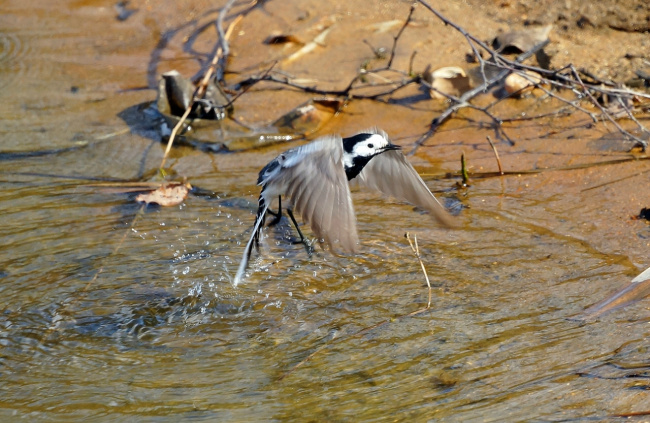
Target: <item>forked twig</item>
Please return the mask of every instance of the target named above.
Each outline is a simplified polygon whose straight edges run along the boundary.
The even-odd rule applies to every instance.
[[[391,51],[386,67],[388,69],[390,69],[395,56],[396,49],[398,41],[402,34],[405,29],[410,22],[415,9],[416,4],[415,3],[411,5],[408,16],[404,23],[398,32],[394,37],[393,45]]]
[[[498,74],[491,78],[486,80],[480,85],[464,93],[458,98],[447,97],[451,99],[454,103],[444,111],[437,117],[432,120],[428,131],[421,136],[415,141],[414,146],[408,155],[413,155],[422,144],[431,136],[436,132],[437,128],[461,108],[470,107],[487,115],[494,123],[496,128],[500,128],[502,121],[490,113],[488,108],[495,104],[485,107],[481,107],[470,104],[469,100],[485,92],[500,82],[510,74],[514,70],[509,68],[503,68]],[[536,45],[529,50],[521,54],[515,59],[515,63],[522,62],[533,55],[547,45],[549,41],[547,40]],[[450,22],[424,2],[420,2],[424,4],[446,23]],[[454,24],[453,26],[463,33],[470,40],[474,41],[474,37],[468,34],[461,28]],[[487,47],[484,43],[480,43],[482,47],[493,53],[495,57],[501,56]],[[422,84],[431,87],[427,84]]]

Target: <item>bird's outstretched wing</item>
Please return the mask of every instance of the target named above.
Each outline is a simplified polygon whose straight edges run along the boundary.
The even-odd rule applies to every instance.
[[[355,179],[363,186],[376,190],[393,197],[404,200],[414,205],[429,211],[438,222],[447,226],[456,226],[453,218],[433,195],[419,175],[400,150],[390,150],[376,156],[369,162]]]
[[[309,144],[294,150],[287,157],[282,170],[277,177],[277,182],[287,187],[286,195],[305,222],[309,223],[316,236],[328,243],[331,247],[352,253],[358,250],[358,239],[355,215],[343,162],[343,152],[342,139],[338,136],[326,136]]]

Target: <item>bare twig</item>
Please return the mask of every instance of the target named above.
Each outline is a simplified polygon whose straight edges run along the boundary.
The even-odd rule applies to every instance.
[[[254,84],[255,83],[253,83],[246,86],[231,99],[224,107],[226,109],[232,105],[235,101],[249,90]],[[262,74],[262,78],[266,78],[278,62],[274,61],[268,69]]]
[[[385,84],[392,87],[391,89],[374,94],[357,94],[352,92],[352,89],[375,88],[381,85],[377,84],[356,86],[352,85],[358,80],[357,76],[345,89],[339,90],[333,90],[321,89],[315,86],[308,86],[293,82],[290,78],[282,78],[272,75],[265,75],[258,77],[250,77],[239,83],[242,87],[262,81],[271,82],[284,85],[295,88],[307,93],[336,96],[361,99],[375,99],[392,94],[411,84],[419,82],[419,77],[408,78],[398,82],[392,82]],[[374,71],[368,71],[366,74],[374,73]]]
[[[443,15],[431,6],[424,0],[416,0],[444,23],[452,27],[465,37],[480,65],[483,83],[474,89],[467,92],[456,100],[452,99],[453,104],[439,116],[431,122],[429,130],[416,140],[414,147],[409,154],[414,154],[420,145],[434,133],[439,126],[459,109],[465,107],[472,107],[468,101],[480,93],[484,93],[510,73],[522,70],[531,70],[548,77],[542,79],[542,83],[571,90],[581,96],[586,96],[601,111],[600,115],[614,124],[618,130],[628,138],[632,139],[645,150],[649,143],[625,130],[615,121],[614,117],[597,102],[590,91],[611,95],[636,96],[644,98],[650,98],[648,94],[607,86],[603,82],[611,85],[611,81],[602,81],[589,74],[599,85],[590,85],[581,80],[573,65],[568,65],[561,69],[555,70],[550,70],[520,63],[544,47],[548,40],[536,46],[519,56],[514,60],[508,59],[492,49],[486,44]],[[553,97],[568,104],[572,107],[589,115],[593,120],[597,122],[597,115],[579,106],[579,100],[571,101],[565,99],[544,88],[540,83],[540,88]],[[484,69],[486,63],[478,49],[478,47],[490,55],[490,65],[503,69],[494,77],[487,80]],[[623,109],[627,112],[627,116],[636,123],[642,132],[647,132],[646,128],[633,117],[631,110],[623,105]],[[502,120],[491,117],[496,130],[503,132],[501,126]],[[485,108],[473,107],[473,108],[487,114],[486,111],[501,100],[498,100]]]
[[[458,110],[465,107],[471,107],[484,113],[489,116],[497,127],[501,127],[501,121],[489,113],[487,108],[483,108],[471,105],[468,101],[478,95],[485,92],[492,87],[504,79],[507,75],[511,73],[512,69],[503,69],[495,76],[485,81],[479,86],[466,92],[457,99],[453,105],[448,108],[439,116],[432,121],[428,131],[417,139],[413,148],[407,155],[413,155],[417,150],[430,136],[434,134],[439,126]],[[518,56],[515,60],[517,63],[527,59],[548,44],[547,40],[530,49],[530,50]],[[480,43],[486,50],[493,53],[496,56],[500,56],[484,44]],[[447,23],[450,22],[436,11],[433,12]],[[453,24],[462,34],[467,34],[464,30],[457,25]],[[419,1],[427,6],[430,10],[434,10],[424,2]],[[466,37],[468,37],[474,42],[474,38],[468,34]]]
[[[589,97],[594,105],[601,111],[602,115],[606,118],[623,134],[632,139],[640,146],[645,150],[648,145],[646,141],[632,134],[628,131],[622,128],[611,115],[611,114],[607,112],[593,96],[582,80],[573,66],[571,66],[571,70],[576,80],[582,88],[584,93]]]
[[[391,51],[386,67],[388,69],[390,69],[395,56],[397,44],[403,32],[407,26],[410,22],[415,9],[416,4],[415,3],[411,5],[407,18],[402,26],[398,32],[394,37],[393,45]]]

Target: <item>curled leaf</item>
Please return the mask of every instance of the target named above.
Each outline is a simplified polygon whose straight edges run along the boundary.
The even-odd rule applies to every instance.
[[[136,198],[136,202],[143,202],[147,204],[154,203],[164,207],[169,206],[174,206],[180,204],[184,201],[192,187],[189,183],[168,183],[162,185],[155,190],[140,194]]]
[[[515,95],[521,95],[531,91],[534,87],[542,82],[541,74],[531,71],[514,72],[507,76],[504,82],[504,87],[508,94]]]
[[[513,53],[522,53],[530,50],[535,46],[547,40],[553,25],[546,25],[548,26],[534,28],[518,31],[512,31],[498,35],[492,42],[493,47],[500,53],[506,54]]]
[[[429,93],[432,98],[439,99],[443,99],[448,98],[443,94],[458,97],[467,91],[471,89],[471,82],[464,69],[456,66],[446,67],[440,68],[434,71],[430,70],[429,64],[423,73],[423,79],[430,84],[432,88]]]

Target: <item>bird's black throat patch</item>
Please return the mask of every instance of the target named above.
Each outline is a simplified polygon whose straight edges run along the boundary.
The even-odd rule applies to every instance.
[[[374,156],[368,157],[367,156],[363,157],[357,157],[359,156],[353,158],[352,163],[352,167],[345,166],[345,170],[348,181],[349,181],[357,176]]]
[[[345,170],[348,181],[356,177],[370,161],[372,157],[368,157],[352,156],[352,167],[345,166]],[[355,145],[368,139],[373,136],[373,134],[367,133],[361,133],[350,137],[342,139],[345,153],[351,155]]]

